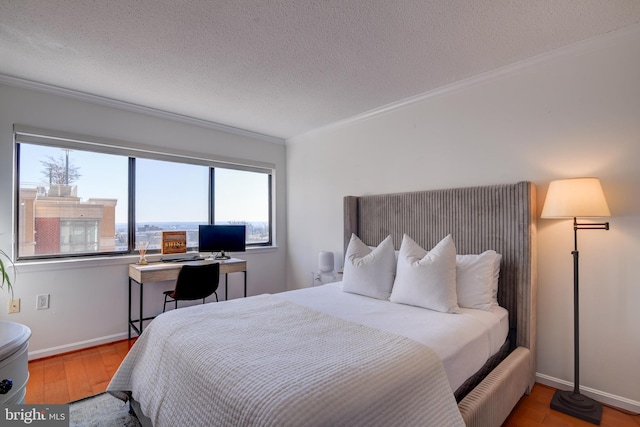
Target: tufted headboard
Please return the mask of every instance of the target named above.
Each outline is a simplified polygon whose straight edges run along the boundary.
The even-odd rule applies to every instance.
[[[492,249],[502,254],[498,299],[499,303],[509,311],[512,344],[529,348],[535,356],[536,345],[536,225],[535,186],[530,182],[521,182],[514,184],[497,185],[376,195],[348,196],[344,197],[344,251],[353,232],[367,245],[376,246],[387,236],[391,235],[398,250],[404,232],[428,250],[448,234],[452,234],[458,254],[473,254]],[[535,360],[534,356],[531,369],[532,382],[535,374]]]

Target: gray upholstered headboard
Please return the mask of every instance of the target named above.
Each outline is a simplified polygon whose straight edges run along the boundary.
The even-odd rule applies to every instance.
[[[366,244],[374,246],[380,243],[386,236],[391,235],[398,250],[404,232],[428,250],[448,234],[452,234],[458,254],[471,254],[493,249],[502,255],[498,298],[500,305],[508,309],[510,317],[510,327],[518,333],[514,344],[529,348],[535,355],[536,335],[536,226],[535,187],[530,181],[513,184],[364,196],[348,196],[344,198],[344,241],[345,249],[353,232]]]

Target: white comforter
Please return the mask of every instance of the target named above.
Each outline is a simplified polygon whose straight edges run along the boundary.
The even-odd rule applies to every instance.
[[[426,309],[348,293],[342,291],[341,282],[324,285],[281,293],[278,296],[313,309],[351,321],[406,337],[424,344],[436,352],[442,361],[451,386],[454,391],[483,366],[489,357],[495,354],[505,342],[508,334],[508,311],[496,305],[491,311],[461,308],[459,314],[442,313]]]
[[[288,301],[278,296],[264,295],[245,299],[203,305],[171,311],[156,318],[137,341],[108,386],[108,391],[119,397],[130,391],[155,426],[365,426],[382,425],[459,426],[464,425],[439,358],[431,349],[410,339],[319,312]]]

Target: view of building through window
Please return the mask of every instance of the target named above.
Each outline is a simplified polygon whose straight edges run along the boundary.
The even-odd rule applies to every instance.
[[[127,195],[128,157],[28,144],[20,144],[18,224],[18,257],[104,252],[120,252],[129,250],[119,245],[116,238],[115,223],[119,212],[126,214],[128,201]]]
[[[18,257],[39,257],[99,253],[128,253],[136,248],[129,248],[129,156],[118,155],[24,143],[19,143],[19,156]],[[209,211],[209,167],[184,163],[135,158],[135,213],[135,246],[147,245],[150,252],[160,249],[162,231],[186,230],[188,247],[196,250],[198,243],[198,225],[208,223]],[[270,243],[270,174],[222,168],[214,168],[215,182],[213,208],[217,224],[245,224],[247,228],[247,245]]]

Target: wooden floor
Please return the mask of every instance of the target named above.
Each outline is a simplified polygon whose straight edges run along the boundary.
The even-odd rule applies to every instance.
[[[65,403],[104,392],[111,378],[130,348],[129,342],[125,340],[109,344],[29,362],[30,379],[27,385],[26,403],[35,404],[48,404]],[[536,383],[531,394],[522,398],[502,427],[537,427],[541,426],[566,427],[588,427],[593,425],[550,409],[549,404],[555,389]],[[608,407],[604,407],[601,427],[640,427],[640,416],[633,416]]]
[[[593,427],[593,424],[580,420],[550,409],[549,404],[556,389],[536,383],[530,395],[523,397],[514,409],[503,425],[503,427],[537,427],[541,426],[568,427]],[[603,414],[600,426],[605,427],[636,427],[640,426],[640,416],[637,415],[633,416],[627,413],[605,406],[603,409]]]
[[[38,404],[51,404],[66,403],[103,392],[130,348],[127,340],[112,343],[60,355],[36,360],[29,362],[29,372],[30,376],[27,385],[25,403]]]

